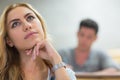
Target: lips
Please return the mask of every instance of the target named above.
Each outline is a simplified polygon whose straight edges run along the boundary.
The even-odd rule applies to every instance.
[[[34,34],[38,34],[38,32],[31,32],[27,34],[24,38],[25,39],[29,38],[30,36]]]

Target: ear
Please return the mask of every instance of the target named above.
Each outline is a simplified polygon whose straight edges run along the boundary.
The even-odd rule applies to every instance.
[[[15,46],[13,44],[13,43],[9,37],[6,37],[6,43],[11,47]]]

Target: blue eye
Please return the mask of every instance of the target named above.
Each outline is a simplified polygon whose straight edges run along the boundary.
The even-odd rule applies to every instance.
[[[19,26],[20,26],[21,23],[19,22],[15,22],[12,24],[12,28]]]
[[[28,16],[27,19],[28,22],[33,21],[33,19],[36,17],[32,16]]]

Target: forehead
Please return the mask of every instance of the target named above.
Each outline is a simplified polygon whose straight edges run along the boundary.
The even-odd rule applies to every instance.
[[[91,28],[83,27],[81,27],[80,32],[86,33],[87,35],[87,33],[90,34],[95,34],[95,30]]]
[[[13,9],[8,13],[7,20],[8,21],[9,21],[13,19],[22,17],[26,14],[29,13],[33,13],[34,15],[34,12],[26,7],[17,7]]]

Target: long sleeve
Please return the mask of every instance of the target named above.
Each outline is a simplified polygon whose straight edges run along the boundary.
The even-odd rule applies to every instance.
[[[66,68],[66,70],[70,78],[70,80],[77,80],[75,76],[75,72],[73,72],[70,68]]]

